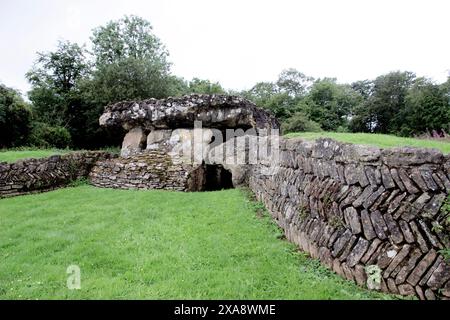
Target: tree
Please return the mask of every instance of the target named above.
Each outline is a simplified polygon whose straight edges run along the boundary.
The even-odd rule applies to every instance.
[[[362,80],[360,81],[356,81],[351,84],[351,88],[362,96],[365,100],[369,98],[372,94],[374,89],[374,82],[370,80]]]
[[[411,135],[433,130],[448,130],[450,121],[449,112],[450,107],[449,102],[445,94],[444,86],[440,86],[425,78],[417,78],[411,88],[409,89],[405,99],[405,120],[401,128],[400,133],[403,135]]]
[[[123,100],[155,98],[161,98],[169,96],[173,79],[170,75],[170,65],[167,60],[168,52],[158,38],[153,34],[151,23],[137,16],[127,16],[116,21],[110,21],[106,25],[94,29],[92,38],[95,66],[91,87],[97,96],[96,100],[103,105]]]
[[[94,29],[91,39],[93,46],[93,51],[97,66],[117,63],[126,59],[133,58],[139,60],[145,60],[152,64],[160,66],[165,72],[169,72],[169,65],[167,61],[168,53],[161,41],[153,34],[153,29],[150,23],[144,19],[133,15],[114,21],[110,21],[106,25]]]
[[[203,94],[222,94],[226,93],[225,91],[222,87],[218,82],[212,82],[208,80],[202,80],[198,78],[193,78],[188,84],[188,85],[186,89],[186,94],[192,93]]]
[[[305,113],[300,111],[294,114],[284,122],[282,124],[282,129],[283,133],[298,132],[317,132],[322,130],[320,126],[317,122],[310,120]]]
[[[59,41],[57,47],[56,51],[44,53],[38,53],[38,57],[32,69],[26,75],[32,86],[29,96],[30,101],[33,103],[33,109],[36,116],[37,120],[53,125],[60,126],[67,126],[67,113],[77,81],[81,79],[87,75],[89,71],[89,63],[87,62],[85,49],[76,44],[65,41]]]
[[[355,106],[359,104],[362,99],[361,96],[348,85],[337,84],[335,79],[326,78],[321,80],[320,79],[315,82],[307,96],[307,113],[310,119],[318,123],[324,130],[331,131],[336,131],[338,128],[347,126],[350,115]]]
[[[20,146],[26,144],[31,128],[31,119],[32,115],[30,106],[25,102],[18,91],[0,84],[0,148]]]
[[[293,97],[300,97],[305,95],[313,83],[314,78],[309,77],[293,68],[291,68],[282,71],[278,79],[276,84],[279,92],[284,92]]]
[[[248,99],[252,100],[256,105],[262,106],[274,95],[278,93],[278,89],[276,85],[276,84],[269,82],[257,82],[250,90],[242,92],[242,95]]]
[[[372,115],[374,116],[374,123],[373,132],[382,133],[399,133],[406,117],[405,102],[406,96],[415,78],[415,74],[411,72],[400,72],[398,71],[377,77],[374,82],[373,93],[367,101],[367,107]]]

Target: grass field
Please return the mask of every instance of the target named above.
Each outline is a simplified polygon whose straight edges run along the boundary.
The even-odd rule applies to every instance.
[[[365,290],[339,277],[297,251],[294,246],[281,239],[281,233],[268,217],[257,217],[255,210],[257,205],[246,197],[242,190],[236,189],[216,192],[184,193],[165,191],[140,191],[101,189],[84,185],[45,193],[0,200],[0,299],[50,299],[63,298],[88,299],[127,298],[146,299],[200,299],[387,299],[392,297]],[[66,268],[74,264],[81,268],[81,290],[69,290],[66,286],[67,277]]]
[[[0,150],[0,162],[14,162],[21,159],[35,158],[39,158],[48,157],[53,155],[62,154],[70,152],[70,150],[50,149],[39,149],[35,150],[29,149],[30,150],[25,149],[21,150]]]
[[[286,137],[301,137],[307,139],[316,139],[320,137],[328,137],[339,141],[357,144],[377,146],[383,148],[387,148],[403,146],[430,148],[435,148],[440,150],[445,154],[450,153],[450,142],[432,140],[408,138],[382,134],[358,133],[347,133],[325,132],[299,132],[297,133],[291,133],[286,135]]]

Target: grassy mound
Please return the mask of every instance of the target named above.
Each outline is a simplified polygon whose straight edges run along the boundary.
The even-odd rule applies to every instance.
[[[428,148],[435,148],[440,150],[445,154],[450,153],[450,142],[434,140],[420,139],[399,137],[391,135],[381,134],[359,133],[347,133],[325,132],[299,132],[297,133],[290,133],[284,136],[288,138],[299,137],[312,140],[322,137],[326,137],[334,139],[338,141],[357,144],[377,146],[383,148],[387,148],[404,146]]]

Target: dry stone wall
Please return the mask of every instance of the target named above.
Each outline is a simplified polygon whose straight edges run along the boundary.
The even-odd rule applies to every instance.
[[[253,167],[249,180],[249,185],[256,195],[266,206],[290,240],[338,274],[362,286],[402,295],[414,295],[422,299],[450,299],[450,264],[440,252],[450,247],[449,238],[450,231],[447,213],[440,209],[450,190],[450,158],[436,150],[407,148],[381,149],[341,143],[328,139],[321,139],[315,142],[302,141],[298,139],[282,140],[280,168],[272,175],[261,175],[261,165]]]
[[[188,179],[192,166],[180,163],[182,161],[176,161],[176,157],[170,156],[164,149],[156,149],[137,154],[135,154],[131,157],[121,157],[121,158],[98,161],[89,176],[92,184],[99,187],[130,189],[161,189],[183,191],[188,191]]]
[[[0,163],[0,198],[26,194],[36,192],[51,190],[66,185],[70,182],[78,178],[87,177],[91,169],[97,161],[112,158],[111,154],[107,152],[97,151],[91,151],[87,152],[78,152],[65,155],[57,155],[46,158],[20,160],[14,163]]]

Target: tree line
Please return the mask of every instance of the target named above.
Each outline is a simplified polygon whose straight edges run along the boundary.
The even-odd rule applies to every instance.
[[[17,91],[0,84],[0,148],[26,146],[88,149],[119,145],[123,136],[121,132],[99,127],[98,119],[106,105],[119,101],[176,96],[192,93],[227,93],[241,95],[270,111],[281,120],[283,132],[308,131],[373,132],[410,136],[432,131],[442,133],[450,130],[450,78],[444,83],[438,84],[426,78],[418,77],[413,73],[396,71],[380,76],[373,80],[358,81],[350,84],[341,84],[332,78],[314,79],[294,69],[283,70],[275,82],[259,82],[249,90],[237,92],[227,91],[218,83],[196,78],[188,81],[172,74],[170,68],[169,53],[159,38],[154,35],[150,22],[136,16],[127,16],[92,30],[90,48],[66,41],[60,41],[55,51],[38,53],[34,66],[26,75],[31,87],[28,97],[30,102],[26,102]]]

